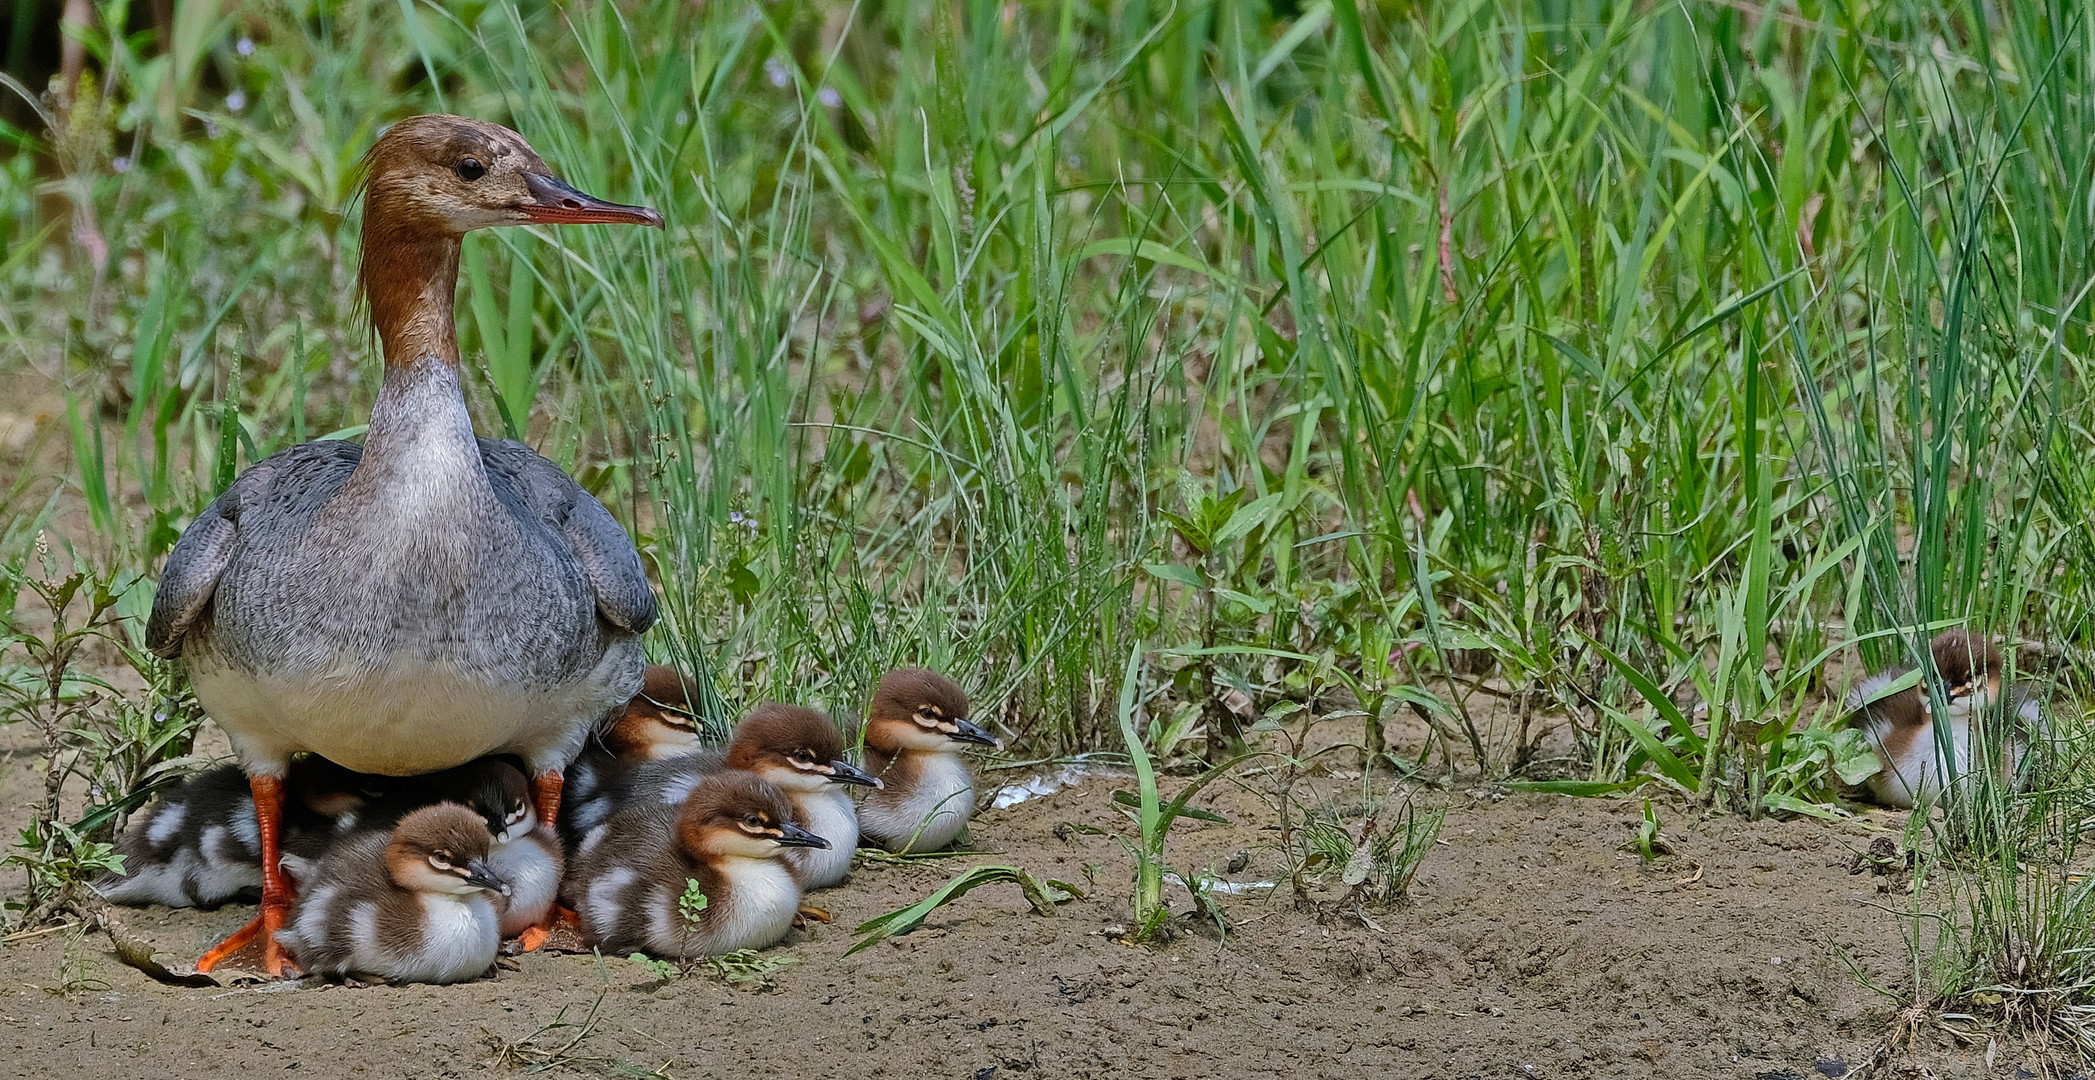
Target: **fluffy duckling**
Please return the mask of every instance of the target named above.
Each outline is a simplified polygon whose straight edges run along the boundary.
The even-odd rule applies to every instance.
[[[757,707],[739,723],[728,747],[643,764],[633,770],[617,792],[622,805],[675,805],[684,801],[704,777],[727,769],[752,772],[784,792],[798,825],[828,842],[825,848],[797,848],[781,856],[806,891],[840,885],[849,875],[859,836],[858,816],[845,785],[882,786],[878,780],[844,760],[846,743],[834,723],[816,710],[768,702]]]
[[[865,759],[870,773],[885,785],[864,798],[858,813],[861,834],[887,850],[899,853],[939,850],[952,843],[973,814],[975,798],[974,776],[961,754],[971,746],[1000,746],[999,740],[967,719],[968,701],[964,692],[948,678],[926,669],[906,668],[889,672],[880,682],[865,729]]]
[[[557,836],[533,814],[532,793],[524,772],[511,758],[489,757],[453,769],[413,779],[413,798],[418,806],[446,802],[461,804],[479,815],[494,839],[487,863],[509,888],[497,904],[502,938],[516,938],[542,926],[557,897],[564,866],[563,848]],[[537,940],[526,940],[534,948]]]
[[[451,983],[479,977],[491,969],[500,943],[499,918],[494,901],[510,889],[489,863],[495,841],[477,812],[447,802],[408,814],[389,834],[364,833],[336,845],[316,863],[287,854],[284,867],[306,886],[277,939],[295,962],[310,973],[333,978],[373,978],[393,982]]]
[[[618,809],[612,794],[623,778],[640,765],[693,753],[703,749],[682,676],[674,668],[651,664],[646,670],[642,691],[602,720],[580,756],[567,770],[561,818],[561,834],[574,843]]]
[[[2042,705],[2025,685],[2002,686],[2003,660],[1998,650],[1984,637],[1958,627],[1939,634],[1930,644],[1930,660],[1942,683],[1956,775],[1963,776],[1975,766],[1974,725],[1985,723],[1994,738],[2007,737],[2000,749],[2001,765],[2009,780],[2019,774],[2032,734],[2042,729]],[[1940,792],[1943,782],[1932,710],[1926,687],[1918,684],[1872,701],[1881,689],[1913,671],[1901,666],[1868,678],[1849,696],[1855,722],[1879,757],[1883,767],[1865,783],[1871,798],[1885,805],[1905,809]]]
[[[125,859],[125,873],[101,875],[93,887],[110,902],[129,905],[162,904],[172,907],[213,907],[258,896],[262,885],[260,843],[249,782],[239,766],[227,764],[198,772],[163,794],[133,820],[115,842]],[[286,849],[307,858],[317,857],[333,837],[348,833],[388,791],[388,778],[359,774],[310,754],[292,763],[287,776],[284,824]]]
[[[791,848],[823,849],[829,842],[795,825],[787,799],[777,788],[747,771],[724,771],[702,779],[681,806],[637,805],[621,811],[589,834],[577,852],[566,886],[567,902],[578,910],[585,942],[610,953],[641,951],[656,957],[695,957],[768,946],[786,934],[798,912],[801,892],[797,880],[777,856]]]

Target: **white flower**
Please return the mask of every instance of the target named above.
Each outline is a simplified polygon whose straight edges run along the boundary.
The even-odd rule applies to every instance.
[[[791,81],[791,75],[785,64],[778,57],[774,56],[767,59],[764,64],[764,70],[771,84],[776,88],[785,88]]]
[[[111,166],[114,172],[122,174],[130,170],[132,162],[128,156],[118,156],[111,162]]]
[[[819,103],[826,107],[835,108],[841,104],[841,96],[838,90],[833,87],[825,86],[819,90],[816,96]]]
[[[252,56],[255,51],[255,44],[250,38],[243,36],[236,43],[235,48],[237,53],[243,57]]]
[[[226,108],[232,112],[240,112],[248,102],[243,90],[235,89],[226,97]]]

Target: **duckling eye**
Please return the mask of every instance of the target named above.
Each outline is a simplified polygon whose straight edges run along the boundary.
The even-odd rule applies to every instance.
[[[792,756],[792,761],[800,765],[810,765],[814,761],[812,756],[807,750],[803,749],[794,752]]]
[[[440,871],[449,871],[453,869],[453,865],[449,860],[449,853],[433,853],[428,857],[428,861],[432,867]]]
[[[748,828],[752,830],[759,830],[763,829],[765,824],[762,818],[756,815],[751,815],[743,818],[743,824]]]
[[[460,161],[456,167],[457,174],[464,180],[470,182],[480,179],[486,172],[486,168],[480,161],[475,158],[468,157]]]

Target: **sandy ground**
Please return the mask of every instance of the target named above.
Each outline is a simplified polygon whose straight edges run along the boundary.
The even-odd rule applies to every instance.
[[[1897,1002],[1864,986],[1906,987],[1895,881],[1850,869],[1853,854],[1899,826],[1891,815],[1842,822],[1699,819],[1684,806],[1659,804],[1672,856],[1648,867],[1623,847],[1641,813],[1635,800],[1579,800],[1482,790],[1420,795],[1449,805],[1445,828],[1407,903],[1357,913],[1330,891],[1297,899],[1285,883],[1227,898],[1228,935],[1186,917],[1171,943],[1131,948],[1114,937],[1128,919],[1130,858],[1113,835],[1130,832],[1107,798],[1120,779],[1098,775],[1068,789],[977,817],[978,855],[905,864],[863,860],[848,886],[815,895],[836,922],[796,933],[769,954],[792,959],[765,987],[735,987],[703,971],[665,982],[629,960],[534,953],[494,978],[456,987],[333,987],[299,983],[172,989],[116,962],[103,939],[52,932],[0,948],[0,1076],[296,1075],[382,1077],[481,1075],[532,1066],[590,1075],[918,1077],[1748,1077],[1776,1080],[1842,1076],[1884,1037]],[[1190,872],[1242,863],[1228,879],[1251,883],[1285,878],[1269,774],[1209,788],[1230,825],[1186,823],[1173,833],[1170,859]],[[1009,863],[1086,888],[1053,918],[1032,914],[1014,885],[987,886],[938,911],[922,930],[848,957],[852,925],[921,898],[969,862]],[[191,957],[252,913],[238,905],[215,912],[140,910],[129,921],[172,959]],[[1996,1069],[1937,1034],[1889,1075],[2028,1076],[2003,1049]],[[0,729],[9,746],[0,792],[11,826],[32,792],[25,731]]]

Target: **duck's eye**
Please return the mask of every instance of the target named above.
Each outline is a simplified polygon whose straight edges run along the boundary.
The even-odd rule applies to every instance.
[[[469,182],[476,181],[486,174],[486,166],[475,158],[468,157],[460,161],[456,167],[457,174],[464,180]]]
[[[754,815],[750,815],[743,819],[744,826],[753,831],[759,831],[763,829],[765,824],[761,817]]]
[[[428,861],[432,867],[438,870],[447,872],[453,869],[453,865],[449,860],[448,853],[435,853],[428,856]]]
[[[792,762],[804,766],[813,764],[813,756],[807,751],[803,749],[794,752],[792,756]]]

